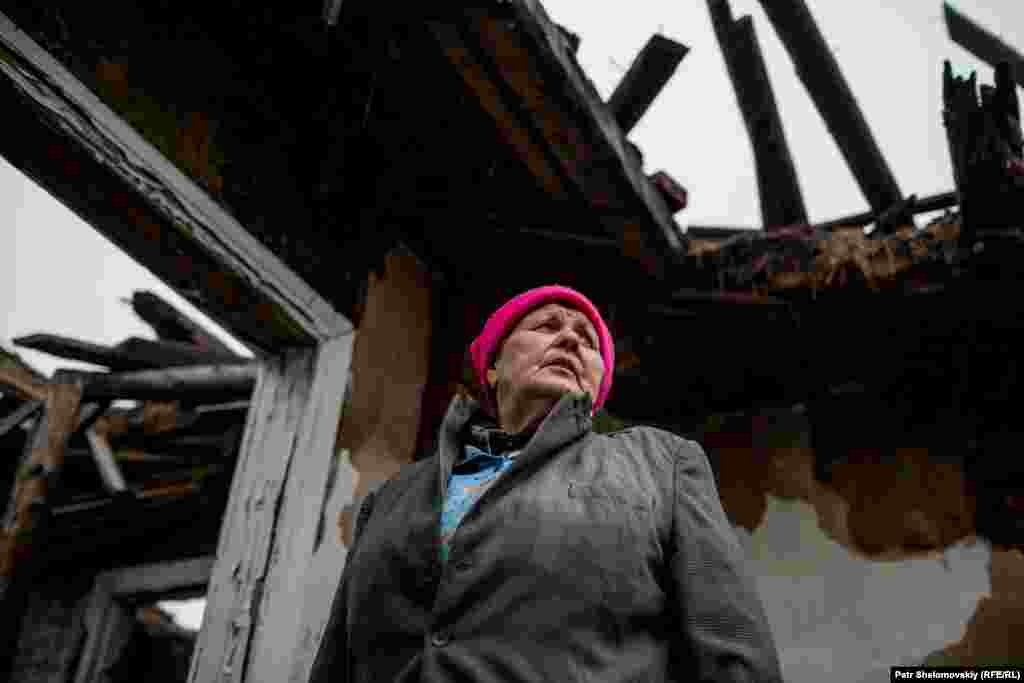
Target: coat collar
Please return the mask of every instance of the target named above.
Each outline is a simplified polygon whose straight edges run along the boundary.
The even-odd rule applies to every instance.
[[[592,426],[591,412],[594,406],[588,393],[571,393],[562,396],[542,422],[517,457],[513,470],[525,466],[531,461],[554,451],[588,432]],[[439,444],[440,490],[445,492],[453,466],[461,455],[464,443],[464,431],[481,409],[479,402],[458,394],[452,401],[441,426]]]

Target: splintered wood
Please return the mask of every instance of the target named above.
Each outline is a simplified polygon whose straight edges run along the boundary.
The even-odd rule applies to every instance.
[[[4,517],[0,550],[0,584],[5,590],[20,565],[28,561],[37,542],[36,533],[45,515],[49,491],[56,478],[64,459],[64,451],[69,437],[76,425],[82,390],[80,383],[55,383],[47,387],[45,415],[38,423],[16,478],[8,510]],[[6,597],[0,592],[0,601]]]
[[[307,666],[319,636],[318,619],[324,620],[344,563],[336,563],[328,581],[307,581],[316,553],[316,536],[324,506],[336,432],[352,353],[352,334],[324,343],[319,349],[293,350],[281,357],[264,361],[252,400],[212,574],[203,628],[197,642],[189,680],[193,683],[305,680],[302,669]],[[312,618],[302,606],[316,604],[324,614]]]

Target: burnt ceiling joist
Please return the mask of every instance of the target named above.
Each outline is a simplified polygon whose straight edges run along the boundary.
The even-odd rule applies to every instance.
[[[874,137],[857,101],[815,20],[804,0],[760,0],[760,3],[790,56],[800,78],[832,135],[873,212],[880,214],[897,204],[904,198],[899,186]]]
[[[0,90],[6,116],[16,118],[18,135],[3,136],[3,155],[194,304],[207,311],[232,332],[258,348],[269,349],[304,344],[345,333],[353,328],[347,319],[259,241],[207,193],[6,15],[0,15]]]
[[[728,0],[709,0],[708,4],[714,28],[738,102],[753,149],[763,225],[766,230],[791,225],[807,223],[807,214],[793,160],[789,150],[774,94],[752,20],[749,15],[734,20]]]
[[[1014,81],[1021,87],[1024,87],[1024,55],[978,24],[954,8],[948,3],[943,3],[944,15],[950,38],[956,43],[986,63],[994,68],[1002,62],[1009,63]]]
[[[688,47],[659,34],[655,34],[648,41],[634,60],[608,100],[608,105],[623,132],[629,133],[644,115],[675,72],[682,60],[690,52]]]

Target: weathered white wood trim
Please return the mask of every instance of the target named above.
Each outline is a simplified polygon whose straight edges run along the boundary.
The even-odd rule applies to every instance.
[[[248,232],[241,224],[95,95],[69,71],[0,12],[0,47],[15,57],[0,58],[0,74],[9,79],[22,94],[51,114],[51,119],[70,139],[87,148],[92,156],[144,196],[153,206],[206,251],[280,308],[282,313],[313,339],[320,341],[348,333],[353,326],[299,276]]]
[[[309,638],[300,634],[304,605],[310,600],[310,593],[332,588],[306,585],[305,578],[315,552],[317,530],[323,508],[339,417],[352,354],[354,334],[324,342],[318,349],[295,350],[263,362],[252,400],[243,441],[222,528],[201,631],[194,652],[189,681],[193,683],[305,680],[292,677],[298,642]],[[330,602],[330,594],[314,596],[321,602]]]

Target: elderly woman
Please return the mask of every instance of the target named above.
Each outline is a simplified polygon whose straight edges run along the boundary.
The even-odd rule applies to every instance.
[[[453,400],[441,427],[438,454],[408,466],[363,502],[345,569],[313,671],[315,683],[471,682],[648,683],[675,681],[781,681],[777,653],[751,578],[744,570],[741,548],[723,511],[707,459],[697,444],[660,429],[641,427],[604,435],[592,432],[592,414],[607,399],[612,383],[614,349],[609,331],[593,303],[573,289],[551,286],[527,291],[506,303],[492,315],[469,349],[482,393],[479,401],[460,395]]]

